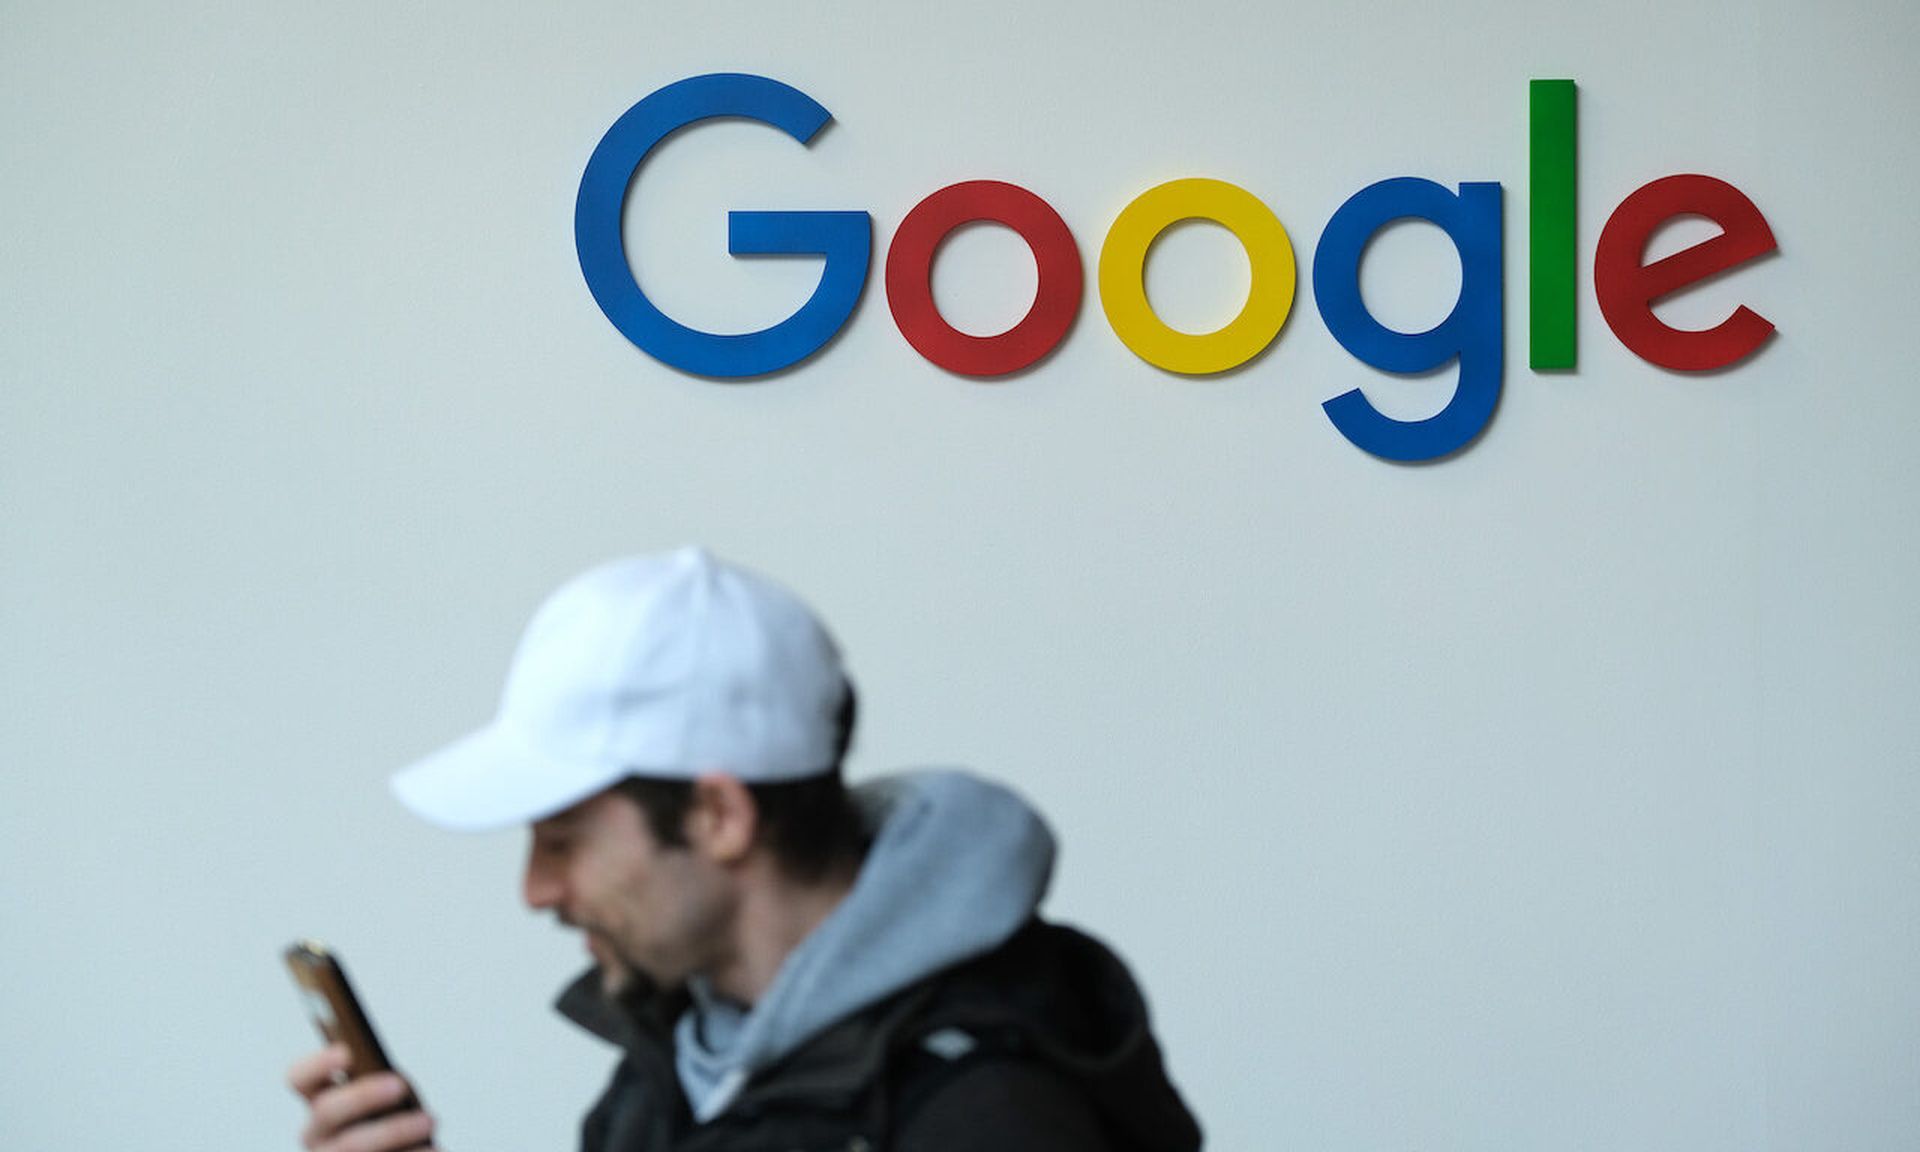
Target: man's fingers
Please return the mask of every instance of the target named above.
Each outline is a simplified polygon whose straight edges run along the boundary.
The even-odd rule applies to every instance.
[[[344,1044],[335,1044],[300,1059],[289,1068],[287,1078],[289,1086],[302,1097],[311,1100],[320,1092],[336,1084],[348,1067],[351,1059],[349,1051]]]
[[[338,1134],[333,1140],[318,1147],[315,1152],[400,1152],[424,1147],[430,1143],[434,1128],[433,1118],[423,1111],[413,1110],[356,1125]]]
[[[395,1073],[387,1072],[361,1077],[339,1086],[330,1086],[311,1097],[308,1122],[302,1134],[303,1146],[315,1150],[335,1148],[332,1141],[349,1134],[347,1130],[383,1113],[389,1112],[408,1098],[410,1091],[405,1081]],[[409,1145],[390,1145],[397,1149]]]
[[[288,1085],[308,1103],[307,1122],[301,1133],[302,1146],[312,1152],[429,1152],[435,1122],[419,1107],[406,1080],[393,1071],[346,1079],[352,1059],[346,1046],[337,1044],[299,1059],[287,1070]]]

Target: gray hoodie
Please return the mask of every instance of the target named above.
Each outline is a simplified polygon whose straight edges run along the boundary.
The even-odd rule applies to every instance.
[[[1037,813],[1009,789],[968,774],[951,771],[916,771],[856,787],[855,796],[877,833],[849,895],[786,959],[766,993],[749,1009],[719,998],[698,978],[689,986],[694,1001],[676,1024],[676,1070],[696,1119],[705,1122],[724,1112],[753,1073],[776,1062],[821,1030],[941,970],[999,947],[1032,917],[1050,881],[1055,840]]]

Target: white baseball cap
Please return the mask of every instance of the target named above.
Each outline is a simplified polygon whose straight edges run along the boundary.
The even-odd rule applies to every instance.
[[[840,712],[849,690],[837,645],[797,596],[771,581],[691,547],[608,562],[565,583],[540,606],[519,643],[494,721],[392,776],[391,786],[404,805],[433,824],[460,830],[480,830],[535,821],[579,802],[631,775],[684,779],[720,770],[753,784],[811,777],[835,768],[842,744]]]

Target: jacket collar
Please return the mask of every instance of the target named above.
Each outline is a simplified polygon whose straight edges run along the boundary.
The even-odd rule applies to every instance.
[[[736,1104],[751,1108],[791,1096],[806,1099],[850,1099],[880,1075],[892,1040],[902,1021],[924,1006],[933,990],[927,985],[895,998],[879,1009],[858,1013],[821,1033],[781,1061],[781,1075],[755,1077]],[[576,1026],[652,1064],[662,1057],[670,1068],[674,1022],[691,1000],[684,990],[666,994],[637,976],[635,987],[617,998],[609,998],[602,988],[598,968],[590,968],[566,985],[554,1003],[555,1011]]]
[[[571,1023],[624,1050],[633,1051],[646,1043],[664,1047],[669,1042],[672,1026],[689,1000],[684,990],[664,991],[635,973],[632,986],[618,997],[609,997],[603,989],[598,967],[585,970],[564,988],[554,1003],[555,1010]]]

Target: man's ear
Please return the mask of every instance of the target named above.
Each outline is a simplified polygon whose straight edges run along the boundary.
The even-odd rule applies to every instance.
[[[756,840],[758,828],[757,806],[750,791],[737,777],[724,773],[708,773],[697,776],[693,782],[693,798],[685,820],[686,837],[692,847],[716,863],[733,864],[745,858]]]

